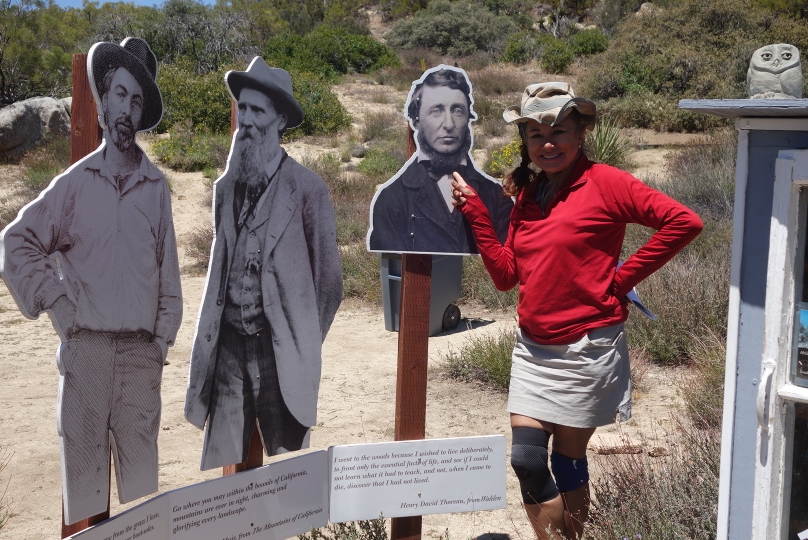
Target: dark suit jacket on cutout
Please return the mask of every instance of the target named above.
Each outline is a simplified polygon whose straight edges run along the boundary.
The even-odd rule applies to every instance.
[[[456,209],[451,214],[436,183],[427,176],[427,169],[423,162],[419,163],[415,155],[396,180],[380,190],[372,209],[372,230],[370,234],[369,247],[370,251],[436,253],[479,253],[469,224]],[[503,194],[501,185],[484,177],[473,166],[459,166],[458,171],[470,187],[475,190],[489,211],[494,227],[501,242],[506,240],[513,201]]]
[[[342,270],[336,238],[336,225],[327,185],[314,173],[287,156],[269,187],[265,204],[270,206],[266,234],[263,249],[261,284],[264,311],[271,328],[280,386],[285,403],[298,422],[305,426],[315,426],[318,390],[320,382],[322,345],[342,298]],[[214,198],[215,240],[193,348],[185,408],[186,419],[201,429],[207,418],[217,352],[217,344],[225,301],[227,276],[237,238],[233,214],[234,175],[229,173],[216,182]]]

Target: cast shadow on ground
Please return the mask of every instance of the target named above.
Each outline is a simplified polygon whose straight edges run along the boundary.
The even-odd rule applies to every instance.
[[[436,336],[447,336],[483,327],[491,324],[495,322],[494,320],[475,318],[470,318],[462,317],[456,328],[436,334]],[[499,539],[491,539],[494,540],[501,540]]]
[[[509,540],[511,539],[510,535],[502,533],[485,533],[474,538],[471,540]]]

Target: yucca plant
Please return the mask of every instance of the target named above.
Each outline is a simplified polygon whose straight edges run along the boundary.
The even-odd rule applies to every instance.
[[[622,134],[621,128],[615,122],[608,119],[600,119],[593,131],[587,134],[586,141],[586,145],[593,160],[597,162],[623,168],[627,165],[628,160],[628,156],[632,148],[631,142],[625,137]]]

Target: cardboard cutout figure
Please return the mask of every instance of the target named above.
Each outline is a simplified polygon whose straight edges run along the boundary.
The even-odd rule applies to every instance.
[[[105,138],[99,148],[54,179],[39,197],[22,209],[16,220],[0,233],[0,273],[25,317],[34,318],[47,311],[62,340],[57,356],[60,379],[56,422],[61,446],[65,521],[69,524],[106,511],[109,491],[109,455],[112,448],[120,503],[125,503],[158,490],[157,438],[160,418],[160,386],[163,362],[181,324],[182,304],[178,258],[167,181],[135,143],[135,133],[155,127],[163,115],[162,97],[156,84],[157,62],[147,43],[140,39],[128,38],[120,44],[95,43],[88,54],[88,74]]]
[[[269,67],[262,58],[256,57],[245,72],[231,71],[224,76],[230,94],[238,104],[238,123],[225,172],[214,184],[213,211],[215,234],[204,297],[200,310],[192,354],[185,408],[186,419],[201,429],[207,424],[201,466],[202,470],[243,462],[247,459],[251,434],[257,422],[265,451],[269,456],[308,447],[310,427],[315,424],[321,365],[321,348],[342,298],[342,270],[336,238],[336,224],[327,186],[316,174],[289,157],[279,143],[286,129],[301,125],[304,111],[293,96],[291,77],[285,70]]]
[[[397,173],[376,192],[371,204],[371,221],[367,239],[367,250],[379,252],[406,252],[448,254],[477,254],[478,250],[469,223],[452,205],[451,188],[452,172],[457,171],[477,193],[488,209],[500,242],[505,242],[513,201],[503,193],[501,184],[495,179],[481,172],[472,159],[471,151],[473,140],[471,124],[477,117],[473,109],[472,87],[465,72],[461,69],[445,65],[440,65],[425,72],[421,78],[413,82],[404,112],[415,132],[417,151]]]

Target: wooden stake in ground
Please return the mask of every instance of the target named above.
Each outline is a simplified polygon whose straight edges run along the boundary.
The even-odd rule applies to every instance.
[[[77,162],[98,148],[101,143],[102,131],[98,121],[96,108],[87,73],[87,54],[74,54],[72,64],[72,78],[73,92],[71,110],[70,158],[71,164]],[[61,538],[65,538],[72,535],[109,518],[109,492],[108,495],[107,511],[70,525],[65,524],[63,506]]]
[[[398,358],[395,419],[395,441],[425,439],[425,424],[428,348],[432,261],[432,255],[403,253],[402,261],[401,309],[399,323]],[[421,540],[422,516],[394,518],[391,521],[391,540]],[[415,151],[414,133],[408,123],[407,153],[409,158]]]
[[[258,428],[256,423],[250,441],[247,461],[223,467],[223,477],[250,469],[259,467],[263,465],[263,446]],[[231,135],[235,132],[238,126],[237,115],[237,102],[231,100]]]

